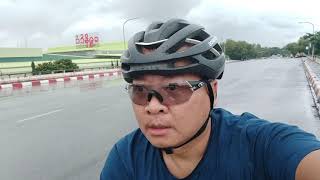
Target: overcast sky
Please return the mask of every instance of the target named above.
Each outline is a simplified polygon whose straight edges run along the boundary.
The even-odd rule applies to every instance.
[[[320,30],[320,4],[318,0],[206,0],[0,0],[0,47],[39,47],[43,48],[74,44],[74,38],[76,34],[91,32],[98,32],[103,42],[122,41],[122,24],[127,19],[135,17],[140,18],[129,22],[125,26],[125,31],[126,37],[130,37],[134,32],[143,30],[149,23],[155,20],[165,20],[173,17],[186,19],[202,25],[211,33],[215,35],[222,41],[226,39],[244,40],[253,43],[258,43],[264,46],[276,46],[281,47],[290,42],[296,41],[303,34],[312,32],[312,26],[309,24],[300,24],[297,22],[306,21],[314,23],[316,32]]]

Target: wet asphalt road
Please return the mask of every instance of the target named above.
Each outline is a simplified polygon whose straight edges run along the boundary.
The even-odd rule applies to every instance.
[[[308,83],[300,59],[275,59],[273,60],[259,60],[236,63],[227,65],[224,78],[220,84],[219,106],[227,109],[234,113],[239,114],[245,111],[251,112],[261,118],[270,120],[276,122],[284,122],[299,126],[305,130],[313,133],[320,137],[320,123],[318,115],[316,111]]]
[[[100,171],[104,163],[106,154],[114,143],[126,133],[137,127],[122,80],[109,81],[101,80],[77,82],[64,85],[10,92],[0,92],[0,179],[17,180],[36,180],[40,179],[51,180],[79,180],[98,179]],[[251,112],[262,118],[299,125],[304,129],[313,133],[320,137],[320,123],[304,73],[301,62],[296,59],[275,59],[273,60],[266,60],[231,63],[227,65],[223,80],[219,82],[218,106],[238,114],[246,111]]]

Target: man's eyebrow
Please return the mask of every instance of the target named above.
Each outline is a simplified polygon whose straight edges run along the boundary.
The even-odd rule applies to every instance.
[[[142,86],[146,85],[143,83],[130,83],[133,85]]]

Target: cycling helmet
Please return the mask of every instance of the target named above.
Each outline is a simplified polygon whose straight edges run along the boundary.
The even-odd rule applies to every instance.
[[[225,57],[217,38],[208,34],[203,27],[195,24],[193,24],[181,19],[173,19],[164,23],[160,22],[154,22],[144,31],[136,33],[128,42],[128,48],[121,57],[122,62],[121,67],[124,79],[128,82],[132,82],[135,77],[145,74],[172,75],[186,73],[191,73],[196,74],[206,79],[221,79],[224,69],[225,61]],[[185,66],[175,66],[175,62],[181,59],[187,59],[191,62]],[[152,53],[145,54],[142,52],[142,48],[153,49]],[[177,51],[177,50],[187,44],[192,46],[182,51]]]

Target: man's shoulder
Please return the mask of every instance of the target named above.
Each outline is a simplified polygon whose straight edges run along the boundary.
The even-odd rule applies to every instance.
[[[223,109],[216,109],[213,114],[215,142],[218,143],[217,147],[221,148],[216,156],[221,157],[220,162],[222,163],[221,167],[240,167],[247,168],[249,172],[254,177],[258,177],[264,174],[275,179],[294,179],[296,169],[300,161],[309,153],[320,148],[320,143],[315,136],[302,130],[296,126],[278,122],[271,122],[260,118],[250,113],[244,113],[240,115],[235,115]],[[241,159],[236,163],[228,160],[233,159]],[[250,165],[250,168],[247,167],[249,161]]]
[[[233,134],[237,133],[246,135],[246,137],[253,137],[258,135],[264,137],[270,137],[270,135],[274,134],[278,135],[285,134],[292,132],[292,131],[297,132],[302,132],[307,133],[297,127],[297,126],[279,122],[272,122],[268,120],[262,119],[248,112],[243,113],[240,115],[235,115],[228,111],[221,108],[216,108],[213,115],[214,117],[214,124],[218,127],[221,132],[229,132]]]
[[[230,127],[242,128],[246,127],[250,125],[259,125],[257,126],[263,125],[272,124],[271,122],[260,118],[256,116],[251,113],[247,112],[245,112],[240,115],[236,115],[226,110],[221,108],[218,108],[214,110],[213,117],[215,123]]]

